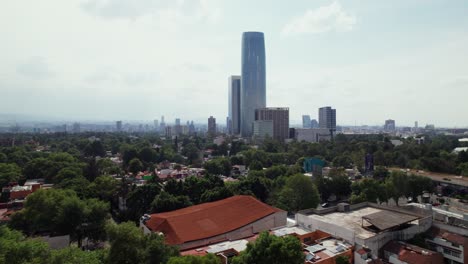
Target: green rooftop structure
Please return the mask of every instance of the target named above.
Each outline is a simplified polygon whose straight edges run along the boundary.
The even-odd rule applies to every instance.
[[[322,174],[322,168],[324,167],[325,163],[324,161],[318,158],[305,158],[304,162],[303,163],[303,167],[304,171],[308,173],[312,173],[315,176],[321,176]]]

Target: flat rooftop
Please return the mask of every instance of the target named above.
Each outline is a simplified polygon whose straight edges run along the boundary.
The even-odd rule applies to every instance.
[[[271,233],[272,233],[277,236],[282,236],[294,234],[300,235],[304,235],[312,232],[310,231],[297,226],[292,226],[290,227],[284,227],[272,230]]]
[[[314,214],[307,215],[309,217],[326,223],[330,223],[347,229],[354,232],[355,236],[365,239],[372,237],[384,229],[388,229],[405,223],[413,221],[419,218],[409,214],[399,213],[392,211],[368,206],[362,208],[346,212],[334,212],[322,215]],[[375,231],[369,228],[364,228],[362,225],[365,217],[372,220],[376,226]]]
[[[324,240],[319,244],[314,244],[305,248],[304,252],[306,255],[306,263],[314,263],[324,261],[327,259],[332,258],[345,252],[349,250],[352,246],[345,242],[338,240],[334,238],[331,238]]]

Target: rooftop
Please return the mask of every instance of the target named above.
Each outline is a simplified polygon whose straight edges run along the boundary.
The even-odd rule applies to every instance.
[[[389,229],[415,220],[419,218],[419,217],[411,215],[400,213],[389,211],[381,211],[368,215],[362,217],[362,218],[381,231]]]
[[[326,259],[333,258],[338,255],[340,255],[349,250],[352,246],[345,242],[338,240],[334,238],[329,238],[322,241],[318,244],[316,244],[306,247],[305,250],[307,263],[311,262],[312,263],[316,263],[322,261]]]
[[[152,232],[161,232],[165,235],[167,244],[182,244],[191,241],[212,237],[229,232],[256,221],[260,219],[282,210],[270,206],[259,201],[251,196],[239,195],[214,202],[201,204],[169,212],[156,214],[152,214],[150,219],[144,223]]]
[[[389,242],[384,246],[382,250],[392,253],[398,256],[399,260],[410,264],[429,263],[436,264],[440,263],[440,264],[444,263],[442,254],[437,252],[432,251],[399,241],[393,241],[395,240]]]
[[[273,234],[277,236],[282,236],[294,234],[300,235],[304,235],[309,233],[312,231],[309,231],[300,227],[296,226],[291,226],[293,227],[283,227],[273,230],[272,231]]]
[[[375,236],[378,232],[421,218],[410,214],[398,213],[393,211],[370,206],[366,206],[361,208],[345,212],[339,212],[337,211],[320,215],[318,214],[312,214],[308,215],[309,218],[313,218],[326,223],[332,223],[335,225],[340,226],[354,232],[356,236],[365,239]],[[364,227],[362,221],[367,218],[372,225],[372,227]]]
[[[463,236],[459,234],[453,233],[446,230],[440,229],[436,227],[431,227],[430,232],[431,236],[435,238],[441,238],[445,240],[456,244],[463,245],[468,243],[468,237]]]

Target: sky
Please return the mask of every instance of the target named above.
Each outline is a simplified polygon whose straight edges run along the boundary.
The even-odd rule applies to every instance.
[[[468,127],[468,1],[464,0],[384,0],[351,0],[347,1],[303,0],[137,0],[3,0],[0,4],[0,114],[27,115],[75,120],[152,120],[164,115],[169,123],[176,118],[204,122],[211,115],[217,118],[218,123],[224,123],[227,115],[228,77],[241,73],[241,36],[243,31],[261,31],[265,33],[266,57],[267,107],[290,107],[290,122],[299,122],[303,113],[317,119],[318,107],[331,106],[337,109],[337,124],[342,125],[383,125],[385,119],[395,119],[397,126],[412,126],[416,120],[421,125]]]

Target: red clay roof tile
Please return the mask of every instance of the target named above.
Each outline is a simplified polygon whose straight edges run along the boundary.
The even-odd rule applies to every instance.
[[[282,210],[270,206],[259,201],[251,196],[247,196],[239,195],[218,201],[201,204],[169,212],[156,214],[152,214],[151,217],[145,224],[152,232],[162,232],[165,236],[167,243],[176,245],[191,241],[212,237],[229,232],[256,221],[267,216]]]

